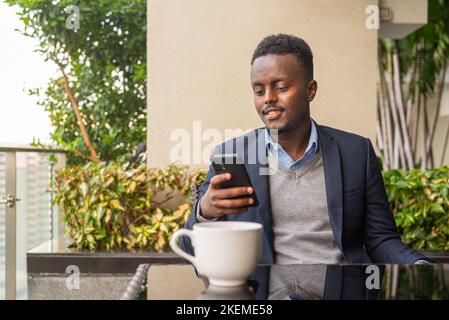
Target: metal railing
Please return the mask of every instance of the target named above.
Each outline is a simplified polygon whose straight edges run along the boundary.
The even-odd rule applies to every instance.
[[[66,162],[66,151],[55,149],[49,149],[27,146],[17,146],[9,145],[7,146],[0,146],[0,153],[5,154],[5,194],[0,194],[0,205],[5,205],[5,298],[8,300],[16,299],[16,292],[17,288],[16,284],[17,268],[16,262],[17,242],[17,222],[16,207],[17,201],[21,200],[17,192],[17,153],[56,154],[56,162],[52,168],[52,172],[60,169],[64,167]],[[57,237],[62,240],[64,229],[62,219],[59,219],[62,213],[62,208],[58,208]]]
[[[147,276],[149,267],[151,265],[147,264],[140,264],[137,269],[136,272],[126,288],[120,300],[137,300],[144,284]]]

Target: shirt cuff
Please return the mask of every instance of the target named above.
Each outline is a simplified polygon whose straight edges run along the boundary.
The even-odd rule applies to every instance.
[[[202,216],[200,212],[200,202],[202,198],[200,198],[197,203],[196,212],[196,219],[198,223],[207,222],[217,221],[219,219],[217,218],[208,219]]]

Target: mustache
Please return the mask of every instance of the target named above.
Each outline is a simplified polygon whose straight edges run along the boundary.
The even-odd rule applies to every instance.
[[[265,115],[266,114],[271,111],[285,111],[285,108],[281,106],[273,105],[275,104],[271,104],[262,109],[262,111],[261,113]]]

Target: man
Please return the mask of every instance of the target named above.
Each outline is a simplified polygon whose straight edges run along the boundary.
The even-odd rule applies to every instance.
[[[279,34],[266,37],[255,49],[251,62],[250,80],[253,91],[255,108],[266,127],[251,132],[257,142],[247,141],[248,135],[235,138],[219,146],[217,150],[225,150],[243,144],[245,164],[255,188],[235,188],[221,189],[220,185],[231,177],[227,174],[216,174],[211,166],[205,182],[200,189],[200,198],[189,217],[186,227],[191,229],[194,224],[212,220],[255,221],[264,225],[261,263],[292,264],[386,263],[429,263],[425,257],[404,245],[396,229],[395,222],[390,209],[377,159],[370,140],[361,136],[320,125],[311,119],[309,105],[317,93],[317,83],[313,78],[313,63],[312,52],[305,41],[292,35]],[[250,164],[247,154],[262,154],[266,159],[257,158],[257,164]],[[180,245],[192,254],[193,249],[188,239],[182,238]],[[256,207],[248,207],[252,202],[248,195],[255,192],[260,204]],[[273,170],[270,175],[262,175],[260,169],[265,166]],[[270,133],[277,130],[277,139]],[[261,144],[264,152],[258,152]],[[243,195],[247,197],[234,199]]]

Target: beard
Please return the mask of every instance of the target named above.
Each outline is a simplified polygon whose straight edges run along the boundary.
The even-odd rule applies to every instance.
[[[298,118],[293,119],[286,123],[278,127],[276,126],[270,128],[266,124],[266,128],[269,130],[277,130],[277,134],[278,136],[282,135],[286,135],[288,134],[299,126],[302,121],[306,118],[306,114],[302,114],[297,117]]]
[[[270,122],[266,122],[265,125],[266,129],[271,130],[277,130],[277,134],[278,136],[282,135],[286,135],[295,130],[303,123],[308,119],[310,120],[310,112],[309,105],[307,104],[304,106],[299,107],[298,113],[295,114],[294,117],[289,119],[284,123],[277,125],[272,123],[271,126],[267,125]],[[288,109],[282,106],[270,105],[262,110],[260,115],[262,119],[265,111],[270,108],[268,107],[274,108],[278,108],[284,112],[288,112]]]

